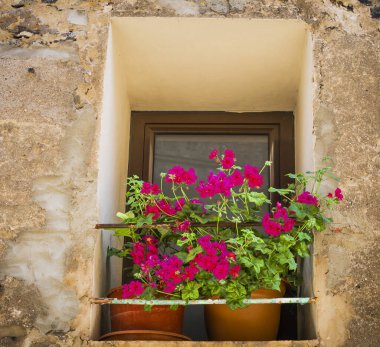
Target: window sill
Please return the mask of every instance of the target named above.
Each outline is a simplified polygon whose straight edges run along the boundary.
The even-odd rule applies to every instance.
[[[162,347],[164,343],[165,347],[174,347],[178,346],[185,347],[196,347],[200,346],[215,347],[234,347],[238,346],[241,347],[245,346],[256,347],[316,347],[320,346],[319,340],[302,340],[298,341],[257,341],[259,342],[251,341],[191,341],[187,342],[167,341],[116,341],[92,342],[91,346],[101,347],[99,346],[116,347],[122,346],[125,347]]]

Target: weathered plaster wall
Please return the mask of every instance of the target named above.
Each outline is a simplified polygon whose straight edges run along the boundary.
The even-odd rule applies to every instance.
[[[345,201],[334,215],[336,224],[323,235],[319,235],[315,247],[315,288],[319,301],[316,307],[319,344],[323,346],[377,346],[379,340],[379,307],[375,299],[379,293],[379,223],[375,196],[378,181],[379,85],[379,26],[380,6],[376,1],[296,0],[130,0],[100,1],[62,0],[0,0],[0,146],[1,204],[0,227],[0,271],[4,276],[0,277],[0,345],[63,346],[101,345],[87,342],[91,334],[91,312],[88,301],[93,289],[94,248],[98,234],[91,228],[97,220],[98,148],[102,93],[102,78],[110,16],[202,16],[301,19],[309,24],[313,38],[314,64],[314,131],[316,138],[314,158],[317,162],[324,155],[331,155],[345,195]],[[310,346],[316,343],[300,343],[296,345]],[[276,345],[291,346],[284,342]]]

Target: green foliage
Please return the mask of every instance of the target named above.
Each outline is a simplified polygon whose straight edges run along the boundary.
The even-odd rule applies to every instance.
[[[115,236],[124,236],[126,241],[121,249],[109,247],[107,252],[108,256],[126,257],[131,260],[131,249],[134,242],[143,242],[145,236],[152,236],[158,240],[158,253],[170,256],[176,255],[183,267],[190,266],[198,266],[198,271],[191,280],[184,280],[176,286],[175,291],[166,295],[187,300],[216,297],[225,298],[229,306],[234,309],[244,306],[243,301],[250,296],[251,291],[260,288],[279,290],[282,280],[294,285],[299,284],[301,279],[297,273],[297,258],[310,256],[310,246],[313,241],[313,232],[323,231],[332,220],[326,213],[337,203],[338,199],[319,195],[322,182],[327,179],[336,179],[328,166],[312,172],[291,174],[286,175],[293,181],[286,188],[269,187],[268,192],[259,192],[249,187],[246,181],[237,188],[232,189],[230,196],[219,195],[216,199],[207,201],[205,205],[191,202],[192,197],[187,196],[186,184],[172,184],[172,196],[165,195],[161,192],[156,195],[141,193],[143,182],[136,176],[127,178],[126,212],[116,214],[123,224],[128,224],[128,228],[113,228]],[[206,272],[197,262],[199,257],[208,253],[197,240],[206,235],[211,235],[212,244],[225,243],[228,252],[234,255],[228,258],[229,272],[234,265],[241,267],[237,277],[230,273],[222,280],[218,280],[211,270]],[[250,227],[255,222],[261,222],[264,213],[271,204],[268,193],[272,193],[270,198],[279,197],[288,217],[297,222],[287,230],[282,229],[278,236],[271,236],[258,227]],[[156,269],[145,271],[141,266],[134,264],[131,271],[134,278],[147,286],[139,297],[148,300],[162,297],[165,286],[157,278]],[[297,197],[307,190],[318,200],[318,204],[309,204],[300,202]],[[162,200],[172,207],[181,200],[181,209],[174,213],[166,213],[159,205]],[[240,166],[235,165],[229,170],[217,168],[230,176],[234,170],[240,170]],[[147,206],[159,209],[159,214],[146,214]],[[187,230],[178,229],[183,221],[190,223]],[[269,216],[271,221],[275,220],[274,213],[278,207],[273,207]],[[151,280],[156,286],[146,285]],[[148,305],[143,309],[150,310],[152,305]],[[286,222],[279,217],[280,224]],[[172,305],[171,309],[177,309],[177,305]],[[166,175],[161,174],[162,182]],[[266,162],[263,169],[271,163]],[[232,222],[226,227],[226,222]],[[211,221],[213,226],[208,225]],[[222,252],[217,250],[218,255]]]
[[[185,300],[195,300],[199,298],[199,283],[193,281],[191,282],[186,282],[182,290],[182,299]]]
[[[253,203],[258,207],[260,207],[266,203],[270,203],[270,201],[264,193],[254,192],[250,192],[247,194],[248,200],[248,201]],[[238,209],[236,205],[235,207]]]

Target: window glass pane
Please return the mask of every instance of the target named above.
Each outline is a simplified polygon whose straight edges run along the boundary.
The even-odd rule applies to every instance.
[[[182,166],[186,169],[193,166],[199,178],[207,179],[210,170],[216,172],[216,163],[208,158],[209,153],[214,149],[218,149],[219,153],[223,153],[225,149],[231,149],[235,152],[237,160],[236,164],[242,167],[246,164],[250,164],[261,169],[265,161],[269,160],[268,139],[268,135],[217,135],[201,134],[197,135],[193,134],[166,134],[164,135],[155,135],[155,142],[153,172],[153,181],[160,184],[160,172],[166,172],[172,167],[176,165]],[[267,191],[269,183],[269,170],[268,168],[263,172],[264,180],[264,184],[261,190]],[[192,195],[197,195],[193,186],[188,193]],[[168,195],[169,191],[165,190]]]

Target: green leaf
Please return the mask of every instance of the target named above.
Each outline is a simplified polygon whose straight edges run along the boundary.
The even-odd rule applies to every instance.
[[[178,252],[174,254],[178,257],[178,258],[184,262],[186,262],[188,254],[185,252]]]
[[[238,282],[231,282],[225,287],[226,297],[227,304],[228,304],[230,308],[234,309],[238,307],[243,307],[243,301],[247,294],[247,292],[244,286]]]
[[[305,241],[310,241],[312,240],[312,236],[308,233],[304,232],[300,232],[296,235],[298,235],[298,239],[301,241],[307,240]]]
[[[145,216],[140,216],[136,223],[136,227],[138,228],[143,226],[144,225],[152,225],[153,223],[153,218],[154,214],[149,214]]]
[[[267,190],[272,193],[277,193],[282,196],[284,196],[294,193],[294,190],[290,189],[279,189],[272,187],[271,187]]]
[[[114,256],[118,256],[121,251],[122,250],[117,249],[113,247],[109,247],[108,245],[107,252],[107,256],[109,257]]]
[[[296,270],[297,268],[297,264],[294,258],[292,256],[292,258],[288,260],[289,269],[292,270]]]
[[[289,210],[295,212],[297,219],[302,220],[306,217],[306,213],[304,212],[300,206],[300,204],[295,203],[291,203],[290,207],[289,205]]]
[[[201,246],[198,246],[190,250],[187,256],[186,261],[189,262],[194,259],[196,255],[202,252],[203,250]]]
[[[317,225],[316,219],[314,218],[310,218],[307,222],[306,224],[306,228],[310,230],[311,229],[315,228]]]
[[[211,295],[220,295],[221,293],[221,287],[218,282],[213,281],[211,282],[207,282],[206,284],[209,289],[210,289]]]
[[[249,202],[253,202],[256,206],[260,207],[261,206],[265,203],[270,203],[270,200],[268,200],[266,195],[264,193],[254,192],[249,192],[247,196],[249,201]]]
[[[132,211],[128,211],[127,213],[116,212],[118,213],[116,214],[118,218],[123,219],[125,221],[132,219],[135,217],[134,213]]]
[[[195,300],[199,298],[199,292],[198,290],[199,284],[195,282],[186,282],[182,291],[182,299],[185,300]]]
[[[250,268],[254,266],[254,264],[252,260],[248,257],[244,256],[245,257],[241,257],[239,260],[242,264],[248,268]]]
[[[252,242],[259,243],[264,243],[264,240],[260,237],[256,236],[253,230],[249,229],[241,229],[242,233],[246,239]]]
[[[261,269],[263,268],[265,264],[264,265],[264,260],[262,259],[256,259],[256,260],[253,264],[254,269],[256,273],[260,273]]]
[[[134,229],[124,228],[116,228],[111,230],[115,231],[114,232],[115,237],[116,236],[120,236],[129,237],[133,239],[137,238],[136,237],[136,234]]]

